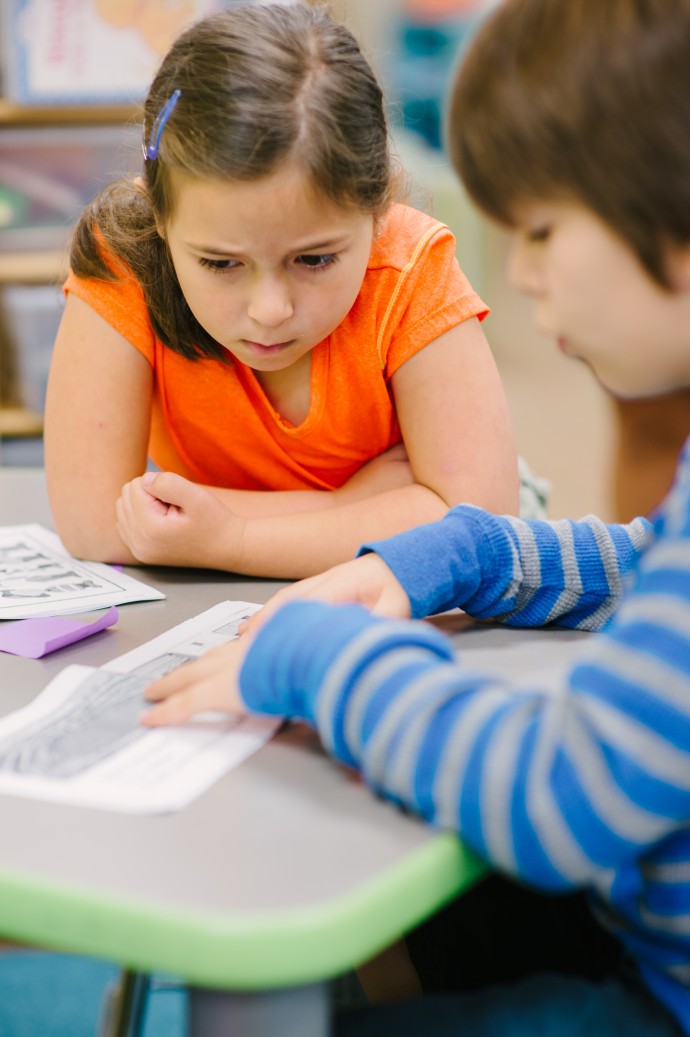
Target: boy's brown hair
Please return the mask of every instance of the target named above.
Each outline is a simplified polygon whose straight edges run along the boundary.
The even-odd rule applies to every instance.
[[[548,199],[576,200],[592,210],[633,249],[650,275],[661,285],[669,287],[664,258],[668,245],[690,243],[690,0],[503,0],[479,27],[459,65],[452,86],[447,143],[455,167],[473,200],[489,215],[508,226],[515,222],[515,207],[522,202]]]
[[[249,181],[267,176],[289,161],[301,168],[316,191],[332,203],[381,216],[399,182],[391,153],[382,91],[354,36],[320,5],[240,2],[193,25],[174,42],[153,80],[144,108],[144,143],[150,142],[155,121],[176,89],[182,92],[161,132],[157,157],[144,161],[143,188],[130,179],[118,181],[102,192],[84,212],[74,232],[70,257],[73,270],[81,276],[111,279],[116,275],[102,260],[102,243],[133,272],[142,287],[152,324],[158,337],[172,349],[191,359],[203,356],[227,360],[228,354],[197,322],[182,295],[166,245],[156,227],[164,228],[175,206],[170,174],[171,168],[193,176]]]

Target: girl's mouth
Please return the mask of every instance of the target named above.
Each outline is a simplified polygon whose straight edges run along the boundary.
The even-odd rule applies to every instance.
[[[288,347],[293,344],[294,340],[289,340],[284,342],[273,344],[267,344],[256,342],[249,340],[243,340],[246,346],[252,354],[259,356],[273,355],[279,353]]]

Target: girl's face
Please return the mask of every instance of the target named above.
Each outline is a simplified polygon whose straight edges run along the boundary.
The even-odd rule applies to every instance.
[[[221,179],[197,179],[173,170],[174,211],[163,230],[182,291],[193,313],[205,330],[238,360],[259,372],[276,372],[292,366],[332,332],[343,321],[359,292],[366,270],[374,232],[374,217],[355,210],[339,208],[315,195],[303,173],[289,165],[258,181],[240,182]]]
[[[512,283],[536,301],[536,322],[540,331],[555,338],[563,351],[586,362],[604,387],[620,397],[642,397],[655,395],[690,385],[690,255],[679,253],[669,257],[673,290],[665,290],[650,277],[631,248],[590,210],[576,203],[554,202],[521,205],[516,213],[517,231],[509,266]]]

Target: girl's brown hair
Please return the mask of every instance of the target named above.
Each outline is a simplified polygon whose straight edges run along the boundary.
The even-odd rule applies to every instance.
[[[447,139],[452,160],[470,195],[487,214],[509,226],[515,221],[516,204],[545,199],[573,199],[589,207],[629,244],[651,276],[661,285],[669,287],[664,258],[669,245],[690,243],[690,0],[503,0],[481,25],[460,62],[452,87]]]
[[[115,182],[98,195],[83,214],[74,232],[70,257],[73,270],[81,276],[111,279],[118,275],[103,261],[101,243],[129,268],[142,286],[151,322],[158,337],[172,349],[189,358],[227,358],[227,352],[201,328],[182,295],[165,242],[155,228],[164,227],[175,207],[170,174],[171,168],[199,178],[218,177],[247,182],[267,176],[289,160],[300,166],[318,193],[332,203],[380,216],[389,203],[396,183],[382,92],[373,72],[349,30],[332,19],[324,7],[299,2],[291,4],[238,3],[195,24],[179,37],[161,63],[144,105],[144,141],[149,142],[154,122],[175,90],[182,92],[162,131],[157,158],[144,161],[144,188],[127,179]]]

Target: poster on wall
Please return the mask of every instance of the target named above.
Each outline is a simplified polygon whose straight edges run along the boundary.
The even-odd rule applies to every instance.
[[[0,6],[3,17],[0,34],[2,42],[3,95],[17,102],[27,104],[128,104],[142,101],[159,62],[177,35],[196,20],[228,5],[228,0],[4,0]]]

